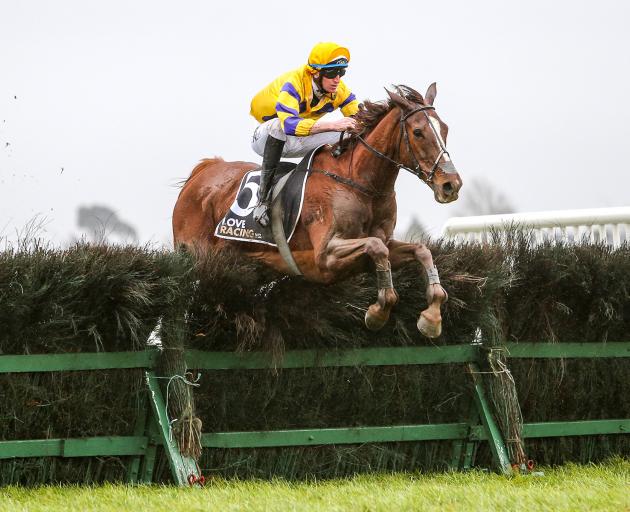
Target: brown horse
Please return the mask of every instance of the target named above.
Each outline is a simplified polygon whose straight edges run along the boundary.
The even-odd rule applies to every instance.
[[[432,189],[436,201],[446,203],[456,200],[462,182],[445,148],[448,127],[439,119],[433,105],[437,90],[434,82],[428,89],[424,97],[409,87],[399,85],[394,92],[387,91],[391,99],[380,102],[367,102],[355,117],[363,128],[343,141],[340,154],[323,149],[313,158],[300,219],[289,244],[295,260],[306,279],[317,282],[330,283],[369,269],[372,262],[377,272],[377,301],[366,310],[365,321],[367,327],[374,330],[384,325],[399,298],[391,282],[391,269],[413,260],[420,262],[428,274],[427,294],[428,308],[420,313],[418,328],[427,337],[437,337],[441,332],[441,304],[447,300],[447,294],[441,285],[429,248],[422,244],[402,242],[392,238],[397,212],[394,186],[399,170],[403,168],[415,174]],[[196,166],[182,188],[173,212],[174,244],[205,249],[211,246],[236,245],[249,256],[258,259],[280,271],[287,272],[287,265],[275,247],[221,239],[214,236],[214,229],[229,209],[244,174],[258,165],[245,162],[226,162],[219,158],[204,160]]]

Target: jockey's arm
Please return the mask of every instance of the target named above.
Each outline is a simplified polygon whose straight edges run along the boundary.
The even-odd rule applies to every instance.
[[[315,122],[311,129],[310,134],[314,134],[323,132],[332,131],[340,132],[353,130],[358,128],[357,121],[351,117],[346,117],[330,121],[325,120],[322,118]]]
[[[359,128],[358,122],[353,117],[358,111],[358,102],[356,99],[355,95],[346,89],[347,93],[347,97],[341,104],[339,107],[342,113],[346,117],[332,121],[324,121],[323,118],[315,122],[310,132],[312,134],[330,131],[335,131],[340,132],[358,130]]]
[[[276,113],[281,122],[285,134],[299,137],[324,132],[334,131],[338,132],[349,131],[358,128],[357,122],[351,117],[347,117],[331,121],[321,119],[317,120],[301,118],[299,114],[301,97],[295,87],[288,81],[282,88],[277,100],[276,107]],[[354,115],[358,109],[358,104],[354,95],[350,93],[347,99],[340,106],[341,112],[346,116]]]

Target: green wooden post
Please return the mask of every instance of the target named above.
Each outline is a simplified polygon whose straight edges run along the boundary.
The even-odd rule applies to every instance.
[[[148,442],[141,465],[139,479],[143,483],[148,484],[153,483],[154,470],[157,453],[157,449],[159,442],[159,437],[157,424],[152,415],[148,415],[147,420],[146,432],[148,440]]]
[[[512,470],[507,451],[502,436],[501,432],[494,419],[490,405],[486,397],[485,392],[480,374],[480,370],[477,363],[469,363],[468,366],[470,374],[473,380],[475,401],[481,421],[488,439],[497,470],[501,473],[507,475],[512,474]]]
[[[474,400],[467,403],[465,414],[469,428],[467,439],[456,439],[453,443],[453,456],[451,464],[452,469],[467,470],[472,467],[474,460],[474,456],[478,443],[473,434],[473,429],[479,422],[479,417]]]
[[[136,419],[134,430],[134,436],[147,436],[147,409],[148,405],[147,401],[146,390],[140,390],[141,395],[138,399],[138,415]],[[127,468],[127,482],[133,484],[138,483],[140,468],[143,456],[135,456],[130,458]],[[149,446],[147,439],[147,450]]]
[[[157,427],[157,432],[164,447],[165,453],[168,459],[174,482],[178,485],[182,486],[189,485],[189,478],[192,474],[197,479],[200,475],[195,460],[189,457],[182,456],[176,442],[170,437],[170,428],[164,399],[157,381],[157,378],[154,371],[146,371],[146,381],[149,391],[149,400]]]
[[[468,441],[464,446],[464,451],[461,464],[461,470],[469,470],[473,466],[478,444],[477,442]]]
[[[463,464],[462,461],[462,456],[464,447],[467,443],[463,440],[455,440],[452,444],[452,457],[450,465],[449,464],[450,469],[462,469]]]

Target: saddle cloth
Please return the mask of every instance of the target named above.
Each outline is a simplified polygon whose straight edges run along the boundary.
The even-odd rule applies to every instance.
[[[260,225],[253,219],[253,212],[257,202],[257,194],[260,182],[261,167],[246,173],[242,179],[235,199],[226,215],[218,224],[215,230],[214,235],[220,238],[248,242],[261,243],[276,246],[270,225],[266,227]],[[319,148],[315,148],[306,155],[298,165],[288,162],[280,162],[276,170],[273,181],[273,188],[280,179],[287,174],[291,173],[277,200],[281,200],[284,212],[283,226],[289,242],[298,223],[303,204],[305,184],[313,157]]]

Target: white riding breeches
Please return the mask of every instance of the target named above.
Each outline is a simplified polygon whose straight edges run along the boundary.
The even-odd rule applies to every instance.
[[[275,118],[265,122],[259,125],[254,132],[252,140],[252,148],[258,155],[263,156],[266,142],[269,135],[277,139],[285,141],[282,157],[291,158],[296,158],[304,156],[311,150],[323,144],[333,144],[339,141],[340,132],[323,132],[312,135],[298,137],[285,134],[283,130],[279,119]]]

